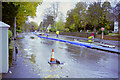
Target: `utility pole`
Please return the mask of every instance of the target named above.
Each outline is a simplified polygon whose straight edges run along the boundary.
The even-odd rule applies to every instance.
[[[14,22],[14,40],[16,40],[16,17],[15,15]],[[16,5],[15,6],[16,8]]]
[[[14,19],[14,40],[16,40],[16,16]]]

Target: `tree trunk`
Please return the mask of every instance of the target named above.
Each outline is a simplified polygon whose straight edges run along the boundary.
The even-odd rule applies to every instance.
[[[94,30],[92,31],[96,32],[96,23],[94,26]]]
[[[84,31],[86,31],[86,26],[84,26]]]

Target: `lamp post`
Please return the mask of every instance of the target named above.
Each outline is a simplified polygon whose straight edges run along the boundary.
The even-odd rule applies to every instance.
[[[15,15],[14,22],[14,40],[16,40],[16,17]],[[16,8],[16,5],[15,6]]]
[[[14,40],[16,40],[16,16],[14,19]]]

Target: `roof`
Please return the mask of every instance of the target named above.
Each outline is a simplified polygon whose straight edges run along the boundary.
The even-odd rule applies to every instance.
[[[9,27],[7,28],[11,27],[7,24],[1,21],[0,22],[0,28],[4,28]]]

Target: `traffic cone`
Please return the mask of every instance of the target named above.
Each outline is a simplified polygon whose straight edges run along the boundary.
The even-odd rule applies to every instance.
[[[54,49],[52,49],[52,52],[50,62],[55,62],[54,53]]]

